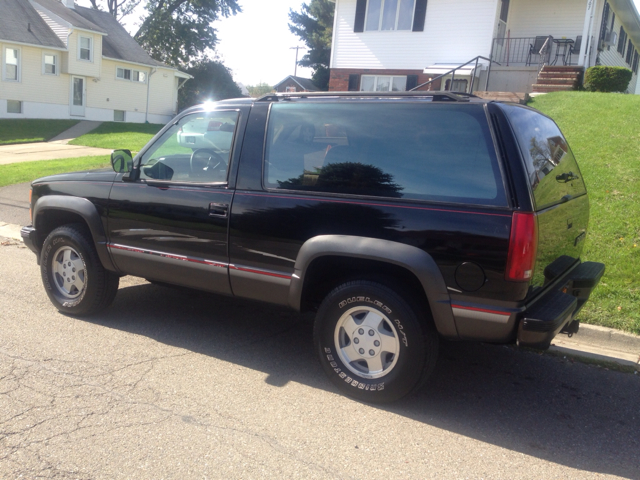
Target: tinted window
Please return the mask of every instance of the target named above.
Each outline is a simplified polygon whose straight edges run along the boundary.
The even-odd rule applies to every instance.
[[[265,157],[265,183],[268,188],[300,190],[493,205],[507,205],[498,165],[482,105],[447,105],[427,103],[394,103],[388,102],[366,103],[306,103],[272,104],[268,127]]]
[[[562,198],[569,194],[573,197],[586,193],[585,186],[578,166],[571,150],[560,130],[554,121],[529,108],[512,105],[501,105],[512,125],[524,159],[532,188],[537,210],[542,209],[561,202]]]
[[[171,126],[145,153],[141,162],[141,178],[192,183],[214,183],[226,181],[236,123],[239,115],[237,111],[215,111],[211,112],[203,112],[185,116],[175,125]]]

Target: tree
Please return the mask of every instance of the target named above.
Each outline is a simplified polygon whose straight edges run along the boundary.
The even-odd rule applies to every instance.
[[[154,59],[169,65],[183,68],[205,58],[207,49],[215,49],[217,41],[216,31],[210,24],[221,17],[227,17],[240,12],[241,8],[236,0],[90,0],[94,8],[99,9],[98,2],[105,2],[109,12],[117,18],[121,18],[129,13],[138,5],[144,2],[146,12],[142,19],[142,23],[133,37]]]
[[[250,96],[254,98],[258,98],[274,91],[273,86],[263,82],[256,85],[250,86],[246,86],[247,91],[249,92]]]
[[[194,77],[185,84],[179,92],[179,110],[208,101],[213,101],[241,97],[242,95],[240,88],[233,80],[230,70],[220,62],[213,60],[202,60],[185,70]]]
[[[335,4],[327,0],[311,0],[309,4],[303,4],[300,13],[290,10],[289,15],[290,21],[289,25],[290,31],[299,37],[308,46],[308,51],[297,64],[314,69],[312,79],[321,90],[328,90],[333,21],[334,17]]]

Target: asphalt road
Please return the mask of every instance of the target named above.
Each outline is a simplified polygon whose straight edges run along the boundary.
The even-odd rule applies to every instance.
[[[29,197],[30,183],[19,184],[11,185],[0,188],[0,222],[2,222],[24,226],[30,224],[29,209]]]
[[[279,308],[153,285],[125,276],[113,306],[104,314],[84,319],[63,316],[52,307],[42,288],[34,255],[14,241],[0,246],[0,478],[112,479],[263,478],[341,478],[394,479],[423,478],[640,478],[640,375],[627,374],[507,347],[470,344],[445,344],[434,376],[420,393],[385,407],[361,404],[339,395],[323,373],[315,357],[311,343],[312,319]]]

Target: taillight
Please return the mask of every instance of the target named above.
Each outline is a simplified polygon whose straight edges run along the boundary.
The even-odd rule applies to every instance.
[[[32,223],[33,223],[32,212],[32,189],[30,189],[29,192],[29,214],[31,222]]]
[[[533,275],[537,252],[538,230],[536,214],[532,213],[513,212],[508,258],[505,276],[506,280],[513,281],[530,281]]]

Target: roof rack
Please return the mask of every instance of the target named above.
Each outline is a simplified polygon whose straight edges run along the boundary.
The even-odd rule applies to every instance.
[[[414,98],[432,98],[433,101],[446,101],[467,102],[472,98],[480,98],[471,94],[440,91],[436,92],[430,91],[413,91],[391,92],[374,92],[352,91],[346,92],[342,91],[340,92],[307,92],[285,93],[271,93],[257,99],[258,102],[271,102],[286,101],[295,99],[331,97],[348,98],[403,98],[407,97]]]

